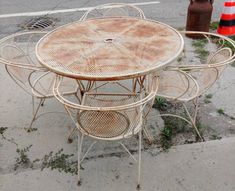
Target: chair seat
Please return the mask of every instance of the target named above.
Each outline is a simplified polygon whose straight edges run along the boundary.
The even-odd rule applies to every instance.
[[[113,111],[82,111],[78,116],[78,121],[80,125],[86,133],[95,136],[102,138],[111,138],[119,136],[125,133],[128,129],[130,124],[129,120],[126,116],[119,112]]]
[[[87,110],[79,112],[77,117],[78,123],[81,129],[80,130],[87,135],[99,139],[106,139],[112,140],[116,139],[117,140],[125,138],[137,133],[141,130],[141,120],[140,120],[142,116],[139,108],[135,108],[133,109],[124,110],[116,111],[92,111],[94,110],[89,111]],[[115,106],[128,103],[129,102],[131,103],[135,97],[131,96],[124,98],[122,98],[126,96],[105,96],[101,95],[99,96],[89,95],[85,95],[83,104],[86,105],[97,106],[95,105],[104,106],[111,106],[111,105]]]

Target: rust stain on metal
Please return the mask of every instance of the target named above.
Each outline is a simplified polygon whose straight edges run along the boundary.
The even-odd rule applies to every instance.
[[[93,79],[99,78],[108,79],[116,78],[114,76],[130,76],[149,69],[158,68],[163,63],[172,58],[182,46],[182,42],[178,34],[170,28],[160,23],[151,21],[132,18],[106,18],[104,19],[95,19],[82,22],[73,23],[59,28],[42,39],[37,49],[38,56],[44,65],[48,66],[52,70],[61,74],[67,75],[66,73],[73,71],[73,77],[69,73],[70,77]],[[56,63],[61,63],[59,68],[50,65],[49,61],[53,60]]]

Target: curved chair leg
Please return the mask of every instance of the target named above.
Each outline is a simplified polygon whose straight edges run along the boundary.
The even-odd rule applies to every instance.
[[[202,141],[204,142],[205,140],[200,133],[196,125],[196,119],[198,106],[196,104],[195,108],[196,110],[194,116],[195,117],[191,117],[191,116],[185,104],[183,102],[183,106],[191,122],[191,123],[195,130],[198,136],[201,140]]]
[[[154,139],[151,133],[150,134],[148,130],[145,125],[143,128],[143,131],[148,140],[149,145],[151,145],[154,141]]]
[[[46,99],[44,99],[41,104],[41,106],[44,106],[45,100]]]
[[[78,128],[73,128],[69,133],[69,134],[67,139],[68,143],[72,143],[73,142],[73,138],[72,137],[77,129]]]
[[[77,184],[78,186],[81,185],[80,171],[81,157],[82,149],[83,139],[84,135],[82,133],[80,137],[80,133],[78,133],[78,164],[77,169],[78,167],[77,176],[78,180]]]
[[[34,110],[34,97],[33,99],[33,117],[27,130],[27,132],[31,132],[32,130],[32,126],[35,120],[39,110],[42,103],[44,103],[45,99],[43,98],[41,98],[39,103],[35,111]]]
[[[77,123],[74,117],[73,116],[72,111],[70,111],[70,109],[64,105],[64,108],[66,112],[71,119],[73,123],[74,123],[76,127],[71,130],[68,135],[67,141],[69,142],[67,143],[72,143],[73,142],[73,138],[72,137],[77,129],[76,126],[77,128]]]
[[[142,144],[141,146],[142,142],[142,131],[140,131],[139,133],[139,137],[138,152],[138,156],[139,154],[138,159],[138,176],[137,189],[139,190],[141,188],[140,185],[141,171],[141,150]]]
[[[119,143],[129,155],[129,157],[130,155],[132,159],[136,162],[137,162],[136,158],[134,157],[128,149],[123,143],[119,142]]]
[[[193,118],[193,123],[195,127],[196,125],[196,120],[199,108],[198,98],[199,97],[195,98],[193,102],[195,106],[194,110],[195,110]],[[201,141],[205,142],[205,140],[203,136],[201,134],[201,138],[200,136],[198,137],[202,140]]]

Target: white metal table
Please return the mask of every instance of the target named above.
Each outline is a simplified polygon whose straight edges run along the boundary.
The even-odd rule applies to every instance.
[[[38,43],[36,47],[36,54],[41,64],[57,74],[82,80],[103,81],[118,80],[138,77],[157,70],[165,66],[175,60],[182,51],[184,43],[180,34],[173,28],[163,23],[150,20],[140,19],[128,17],[114,17],[112,18],[106,18],[92,19],[81,22],[74,22],[58,28],[44,36]]]

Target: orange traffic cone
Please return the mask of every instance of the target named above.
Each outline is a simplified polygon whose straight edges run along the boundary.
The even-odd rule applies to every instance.
[[[235,0],[226,0],[224,4],[224,9],[221,15],[220,22],[217,31],[218,33],[223,35],[230,36],[235,34]]]

